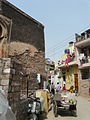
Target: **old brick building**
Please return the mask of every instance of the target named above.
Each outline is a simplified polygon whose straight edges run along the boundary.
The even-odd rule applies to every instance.
[[[30,90],[35,88],[36,90],[38,87],[36,77],[38,73],[42,75],[41,83],[39,84],[42,88],[42,81],[45,80],[45,53],[44,34],[44,26],[36,20],[31,17],[7,1],[5,0],[0,0],[0,55],[1,61],[5,61],[3,66],[1,62],[0,65],[4,67],[1,69],[0,76],[0,88],[2,85],[4,90],[5,86],[8,88],[8,96],[9,102],[15,113],[17,113],[18,104],[20,103],[20,99],[26,98],[27,96],[27,92],[31,91]],[[22,120],[23,119],[18,117],[21,116],[17,114],[17,119],[18,119]],[[3,69],[7,69],[6,70],[6,72],[4,75],[3,74]],[[5,78],[6,75],[5,74],[8,74],[9,77]],[[4,81],[8,79],[8,83]],[[5,63],[7,67],[5,68]],[[5,60],[2,58],[6,58]],[[8,70],[10,70],[9,73],[8,72]],[[10,58],[10,59],[6,59],[8,58]],[[8,63],[6,62],[9,61]],[[9,62],[9,67],[8,65]]]

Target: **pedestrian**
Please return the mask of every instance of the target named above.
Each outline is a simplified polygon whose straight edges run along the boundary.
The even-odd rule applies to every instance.
[[[50,84],[48,83],[47,87],[45,88],[49,90],[50,93]]]
[[[64,90],[66,90],[66,84],[64,84],[63,89]]]
[[[59,92],[61,90],[61,86],[58,81],[56,87],[56,92]]]
[[[69,90],[72,94],[74,91],[74,86],[71,86]]]
[[[51,85],[51,92],[54,96],[55,92],[55,87],[53,83]]]

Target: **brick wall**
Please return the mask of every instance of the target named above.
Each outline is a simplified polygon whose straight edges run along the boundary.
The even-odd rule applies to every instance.
[[[21,64],[17,61],[15,59],[5,58],[1,58],[0,61],[0,89],[4,90],[9,102],[9,104],[11,107],[14,113],[16,114],[17,120],[23,120],[24,118],[26,113],[24,109],[22,108],[25,107],[26,104],[25,100],[21,100],[21,94],[22,84],[21,79],[22,81],[22,76],[20,72],[22,72],[22,64]],[[23,113],[24,111],[24,115]]]
[[[12,62],[13,64],[11,73],[12,73],[10,78],[11,78],[10,86],[11,90],[9,96],[9,100],[13,109],[13,110],[17,115],[17,120],[25,120],[23,119],[27,116],[26,112],[28,103],[27,94],[29,97],[29,94],[33,91],[34,91],[40,87],[42,88],[43,82],[45,79],[44,73],[45,73],[44,69],[45,67],[44,65],[45,61],[43,55],[44,55],[43,52],[39,51],[34,53],[34,55],[32,56],[30,51],[25,51],[24,53],[14,56],[12,56]],[[41,84],[38,84],[37,81],[37,77],[36,79],[37,74],[38,73],[42,74],[42,80]],[[21,109],[18,109],[18,105],[19,107]],[[11,99],[10,97],[11,95]]]
[[[16,61],[12,61],[12,59],[8,58],[0,58],[0,89],[4,90],[9,102],[9,104],[16,115],[17,116],[17,120],[19,119],[19,115],[18,114],[20,113],[18,107],[20,103],[20,97],[21,87],[20,72],[22,69],[21,64],[17,63]]]
[[[27,94],[27,86],[29,90],[34,90],[39,88],[37,81],[37,75],[38,73],[42,75],[42,79],[40,88],[41,87],[42,87],[43,82],[45,79],[45,60],[43,56],[44,56],[43,52],[39,51],[34,53],[34,56],[32,56],[30,51],[28,50],[29,51],[25,51],[24,53],[14,56],[12,56],[13,59],[17,61],[21,64],[22,64],[22,72],[19,73],[22,75],[21,81],[22,83],[22,89],[21,87],[22,91],[22,94],[23,92],[26,96]]]

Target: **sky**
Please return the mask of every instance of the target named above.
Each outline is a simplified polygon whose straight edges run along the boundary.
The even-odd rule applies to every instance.
[[[45,54],[46,58],[50,58],[52,60],[58,61],[63,54],[65,49],[68,48],[68,43],[71,41],[75,41],[75,33],[79,33],[83,32],[88,29],[90,28],[90,0],[7,0],[17,7],[35,19],[44,25],[45,46]]]

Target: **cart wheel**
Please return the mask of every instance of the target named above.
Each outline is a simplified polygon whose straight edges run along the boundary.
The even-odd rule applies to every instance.
[[[71,113],[74,117],[77,117],[77,110],[72,110]]]
[[[58,110],[57,103],[55,101],[53,107],[54,116],[57,117],[58,117]]]

